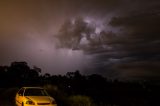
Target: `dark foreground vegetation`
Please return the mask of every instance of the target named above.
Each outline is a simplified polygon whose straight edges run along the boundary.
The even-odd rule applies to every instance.
[[[159,81],[140,81],[124,82],[116,80],[108,80],[100,75],[95,74],[89,75],[86,76],[81,74],[78,70],[74,72],[69,72],[65,75],[53,75],[47,74],[41,75],[41,69],[37,67],[30,68],[27,64],[26,62],[14,62],[9,66],[0,66],[0,106],[14,106],[14,98],[17,91],[20,87],[25,86],[41,86],[45,88],[49,93],[52,96],[56,99],[58,106],[160,106],[160,85]]]

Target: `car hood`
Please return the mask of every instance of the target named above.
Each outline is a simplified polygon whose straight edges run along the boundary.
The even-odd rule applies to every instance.
[[[27,96],[26,98],[36,102],[49,102],[49,103],[54,99],[48,96]]]

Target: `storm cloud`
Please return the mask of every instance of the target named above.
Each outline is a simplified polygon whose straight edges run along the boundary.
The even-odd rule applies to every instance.
[[[72,30],[69,34],[71,38],[67,37],[67,34],[60,32],[60,34],[70,39],[63,39],[59,37],[58,38],[61,43],[65,42],[71,43],[72,46],[69,47],[73,49],[73,46],[76,46],[76,48],[82,50],[85,54],[93,56],[92,65],[88,67],[88,70],[92,70],[92,72],[100,73],[109,77],[114,78],[115,76],[124,79],[143,79],[150,78],[157,79],[160,75],[159,69],[160,45],[160,35],[159,37],[160,32],[159,27],[160,29],[160,3],[157,1],[129,1],[129,2],[125,1],[121,1],[121,3],[115,4],[114,3],[107,8],[107,3],[106,6],[105,11],[100,11],[103,8],[100,8],[98,13],[102,13],[105,18],[99,17],[99,20],[103,20],[102,25],[104,27],[97,32],[95,31],[99,28],[96,23],[97,19],[91,22],[86,20],[85,15],[81,20],[82,26],[80,27],[70,21],[71,26],[67,25],[69,26],[63,31]],[[113,9],[111,18],[109,12],[111,8]],[[74,33],[78,28],[80,33]],[[127,6],[122,3],[131,3],[127,5]],[[80,43],[84,40],[84,44]],[[77,42],[75,44],[72,40]],[[63,25],[62,29],[65,27]],[[64,45],[68,47],[67,44]],[[77,20],[77,18],[74,19]]]

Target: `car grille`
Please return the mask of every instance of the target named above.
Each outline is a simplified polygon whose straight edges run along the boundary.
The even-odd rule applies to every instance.
[[[36,103],[39,105],[49,105],[51,103]]]

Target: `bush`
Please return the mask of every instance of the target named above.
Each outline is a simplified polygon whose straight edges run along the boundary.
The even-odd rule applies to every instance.
[[[19,89],[17,88],[7,88],[5,89],[6,88],[0,90],[0,106],[2,105],[3,106],[14,106],[15,104],[15,98],[16,94]]]
[[[70,96],[68,100],[70,106],[94,106],[92,101],[90,97],[86,96],[78,95],[73,95],[75,96]]]
[[[13,100],[15,98],[16,94],[19,89],[17,88],[7,88],[9,89],[5,89],[2,93],[1,91],[1,94],[4,99]]]
[[[68,97],[66,93],[62,91],[55,85],[47,84],[48,85],[44,85],[45,90],[46,89],[50,96],[52,96],[56,101],[58,105],[59,106],[67,106],[68,101],[67,100]]]

